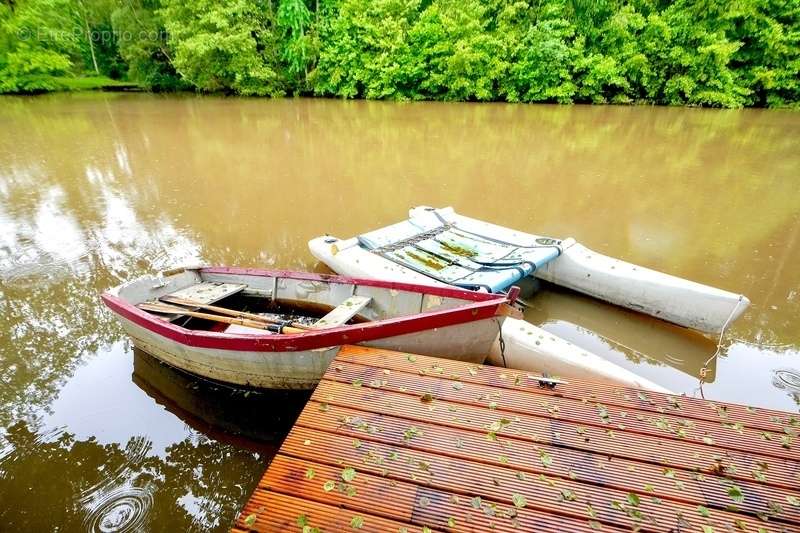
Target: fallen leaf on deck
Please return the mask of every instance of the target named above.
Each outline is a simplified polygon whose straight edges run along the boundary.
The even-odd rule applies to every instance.
[[[513,494],[512,496],[512,500],[516,508],[524,508],[527,504],[527,502],[523,495],[517,494]]]
[[[343,470],[341,474],[341,478],[346,482],[350,482],[354,479],[356,475],[356,471],[353,468],[349,467]]]

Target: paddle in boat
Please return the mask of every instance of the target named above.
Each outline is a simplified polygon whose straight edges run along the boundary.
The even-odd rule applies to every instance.
[[[516,298],[513,290],[510,296],[475,292],[446,286],[436,287],[398,282],[355,279],[310,273],[218,267],[214,268],[186,268],[140,278],[109,290],[102,295],[103,302],[115,313],[136,347],[175,367],[215,380],[253,387],[280,389],[313,389],[342,344],[356,344],[480,363],[484,362],[506,317],[516,311],[506,303]]]
[[[314,238],[308,243],[312,254],[337,273],[361,277],[429,284],[433,286],[455,286],[491,293],[501,293],[516,285],[523,285],[534,277],[684,326],[706,332],[720,332],[750,305],[746,297],[676,277],[599,254],[584,247],[571,238],[563,240],[526,233],[460,215],[450,207],[441,209],[423,206],[411,209],[407,220],[348,239],[325,236]],[[659,390],[663,388],[522,320],[508,318],[502,330],[505,350],[502,358],[497,343],[489,362],[515,368],[545,372],[566,377],[592,377]]]

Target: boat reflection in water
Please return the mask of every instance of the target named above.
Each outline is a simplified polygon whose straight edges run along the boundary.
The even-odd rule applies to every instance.
[[[657,376],[648,372],[653,366],[673,369],[658,376],[669,389],[686,390],[685,386],[697,381],[705,367],[705,383],[712,383],[716,380],[717,359],[711,357],[717,349],[717,339],[686,328],[655,319],[634,311],[623,309],[547,282],[540,282],[540,290],[525,311],[526,319],[550,331],[634,371],[641,372],[651,379]]]
[[[295,391],[240,388],[198,377],[163,363],[144,351],[134,348],[134,361],[133,382],[160,405],[190,426],[216,440],[242,448],[260,452],[271,458],[311,395],[311,391]]]

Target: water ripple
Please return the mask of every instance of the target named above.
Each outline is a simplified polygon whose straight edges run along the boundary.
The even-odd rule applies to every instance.
[[[782,368],[774,370],[774,377],[773,382],[776,387],[783,389],[796,394],[800,394],[800,371],[793,369]]]
[[[85,503],[90,502],[95,498],[95,493],[101,493],[110,486],[122,484],[130,472],[134,471],[134,467],[140,464],[152,448],[152,444],[149,440],[142,436],[138,436],[130,439],[125,448],[125,461],[118,464],[112,469],[104,473],[103,479],[83,490],[79,500]]]
[[[85,530],[95,533],[126,532],[139,531],[153,503],[153,497],[150,487],[131,486],[131,478],[153,447],[149,439],[140,436],[133,438],[128,442],[124,451],[124,461],[110,471],[105,473],[101,481],[85,489],[80,499],[87,512],[84,522]]]
[[[138,531],[142,529],[145,519],[153,503],[152,493],[147,488],[135,487],[119,487],[106,493],[101,497],[93,502],[84,521],[85,530],[94,533],[117,533]]]

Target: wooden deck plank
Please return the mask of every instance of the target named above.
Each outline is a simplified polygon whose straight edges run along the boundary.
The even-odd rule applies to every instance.
[[[741,423],[745,426],[783,435],[785,427],[800,427],[800,414],[689,398],[689,402],[683,402],[684,396],[638,390],[608,383],[570,378],[567,385],[552,390],[537,387],[537,373],[478,365],[465,366],[460,362],[437,358],[433,365],[424,370],[433,370],[434,365],[442,369],[441,377],[465,382],[482,384],[501,389],[523,389],[535,394],[571,398],[582,401],[587,400],[625,409],[638,409],[660,414],[671,413],[685,418],[719,422]],[[341,352],[337,360],[341,363],[352,363],[415,374],[421,369],[419,364],[409,361],[407,357],[396,357],[395,352],[358,346],[351,346]],[[478,375],[478,370],[489,369],[488,373]]]
[[[760,523],[756,514],[766,507],[769,496],[757,491],[748,491],[746,500],[739,505],[741,515],[730,513],[724,509],[736,503],[727,495],[727,485],[722,485],[717,492],[709,487],[709,499],[717,498],[716,502],[706,501],[702,496],[692,503],[664,499],[657,504],[653,502],[661,497],[653,491],[645,490],[640,480],[629,488],[618,489],[604,485],[598,486],[580,479],[557,478],[548,471],[539,475],[529,472],[519,477],[519,471],[506,464],[496,465],[384,445],[364,440],[356,448],[349,438],[335,438],[328,433],[296,431],[286,440],[284,454],[326,464],[340,459],[360,472],[367,472],[397,480],[403,480],[470,498],[476,496],[502,504],[513,505],[512,492],[524,495],[530,507],[551,514],[560,514],[584,521],[586,505],[594,506],[598,521],[624,528],[631,526],[631,518],[613,507],[613,501],[626,502],[630,494],[636,494],[642,502],[637,507],[643,515],[656,521],[661,527],[650,526],[649,530],[668,531],[677,527],[676,517],[681,513],[692,524],[697,506],[715,507],[710,513],[719,526],[726,528],[734,525],[734,520],[739,518],[754,528]],[[324,456],[315,455],[301,442],[325,437],[328,451]],[[776,520],[798,521],[797,513],[783,512]],[[575,500],[564,500],[564,494],[572,494]],[[328,453],[337,459],[326,459]]]
[[[302,416],[284,443],[283,453],[301,458],[322,457],[330,451],[335,457],[353,459],[353,454],[359,455],[357,461],[380,473],[396,463],[387,463],[386,457],[413,458],[420,464],[438,466],[423,471],[407,463],[401,466],[408,470],[406,478],[415,475],[423,484],[427,479],[425,472],[429,472],[431,483],[446,478],[447,471],[442,466],[464,463],[466,467],[488,472],[499,467],[508,480],[520,477],[535,479],[543,475],[559,486],[588,486],[575,489],[583,493],[597,490],[590,485],[639,494],[643,498],[655,497],[692,505],[699,505],[724,510],[735,503],[728,493],[731,481],[721,476],[705,474],[699,479],[695,472],[675,470],[667,477],[663,468],[641,463],[549,446],[519,446],[504,440],[488,442],[483,435],[418,423],[419,435],[407,441],[402,436],[407,426],[396,424],[399,419],[387,419],[378,432],[366,435],[355,429],[347,431],[345,426],[335,434],[330,433],[314,417]],[[736,484],[747,497],[739,506],[742,512],[756,516],[768,501],[785,502],[793,492],[750,481],[736,480]],[[352,411],[331,407],[322,417],[353,417]],[[800,522],[800,508],[785,509],[784,517]],[[542,457],[551,457],[551,462],[545,467]],[[307,439],[312,443],[299,448]],[[353,441],[360,444],[355,452]]]
[[[245,506],[232,531],[238,533],[253,531],[303,531],[298,523],[303,523],[311,527],[316,527],[325,532],[352,530],[351,526],[353,518],[359,515],[338,507],[286,494],[257,490],[250,502]],[[405,527],[409,533],[422,533],[422,528],[401,522],[370,516],[365,522],[363,527],[369,531],[396,533]],[[247,520],[252,515],[252,523],[248,525]]]
[[[793,457],[797,452],[783,445],[780,439],[764,440],[759,431],[727,421],[713,423],[701,420],[690,421],[667,414],[655,414],[637,409],[619,410],[598,402],[582,401],[554,396],[542,398],[526,390],[503,390],[480,384],[441,379],[438,375],[400,372],[385,374],[384,369],[368,366],[336,362],[336,370],[328,375],[328,379],[349,384],[356,384],[419,396],[429,393],[438,399],[480,407],[491,407],[513,415],[524,414],[546,418],[558,419],[584,426],[591,426],[622,431],[685,441],[692,441],[722,449],[745,451],[757,451],[762,454],[777,457]]]
[[[383,389],[377,390],[366,387],[358,387],[326,379],[321,382],[312,397],[316,401],[409,420],[410,425],[419,420],[450,428],[459,428],[478,432],[486,435],[489,427],[503,419],[512,420],[513,424],[500,429],[497,434],[534,443],[547,443],[646,462],[667,467],[677,467],[704,472],[721,469],[736,477],[750,477],[753,472],[762,469],[764,463],[770,473],[769,479],[788,488],[797,487],[800,471],[797,463],[786,459],[734,451],[721,452],[712,446],[687,441],[678,443],[672,439],[603,429],[592,426],[581,426],[561,420],[508,413],[501,409],[490,409],[437,400],[434,406],[423,404],[418,397]]]
[[[633,390],[584,381],[570,381],[551,390],[538,387],[536,375],[380,350],[346,346],[335,359],[234,525],[233,531],[301,531],[300,523],[326,531],[378,531],[541,531],[559,533],[592,531],[713,532],[733,531],[800,532],[800,457],[796,448],[796,415]]]
[[[315,460],[304,460],[282,455],[276,458],[258,488],[281,493],[302,494],[304,498],[316,501],[324,501],[355,514],[363,513],[401,521],[412,521],[425,527],[449,529],[456,531],[531,531],[534,525],[537,531],[562,531],[566,527],[568,531],[584,531],[588,526],[585,514],[575,521],[556,513],[544,513],[532,508],[516,508],[511,500],[510,496],[501,500],[482,498],[480,506],[473,505],[472,498],[480,493],[474,491],[470,497],[429,486],[422,486],[412,481],[403,481],[380,475],[369,474],[358,468],[354,478],[348,484],[354,492],[350,495],[339,487],[326,491],[323,485],[328,481],[341,482],[342,467],[322,464]],[[314,478],[309,480],[306,474],[309,468],[314,469]],[[451,517],[455,526],[447,525]],[[360,467],[360,462],[353,465]]]

